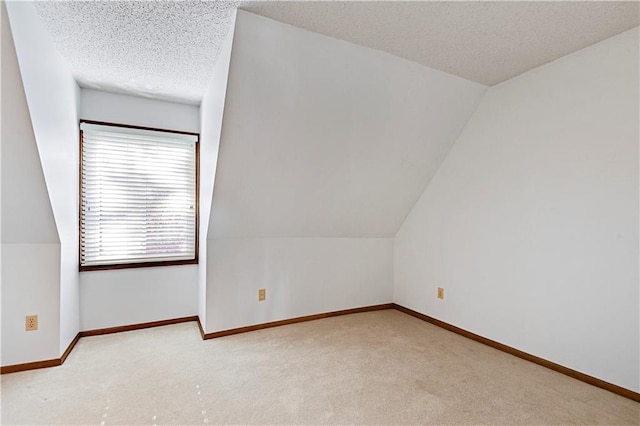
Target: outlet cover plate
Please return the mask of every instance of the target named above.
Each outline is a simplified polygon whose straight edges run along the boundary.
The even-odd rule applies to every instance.
[[[36,315],[28,315],[30,316],[26,316],[25,323],[26,332],[27,331],[34,331],[38,329],[38,316]]]

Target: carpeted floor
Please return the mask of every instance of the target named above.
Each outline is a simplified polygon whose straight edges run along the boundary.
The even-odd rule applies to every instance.
[[[394,310],[388,310],[325,319],[204,341],[200,337],[196,322],[81,339],[63,366],[1,376],[2,424],[418,424],[640,424],[640,404],[469,340]]]

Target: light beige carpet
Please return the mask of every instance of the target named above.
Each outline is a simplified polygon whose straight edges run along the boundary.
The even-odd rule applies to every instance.
[[[640,424],[640,404],[464,338],[394,310],[388,310],[326,319],[264,330],[202,342],[195,322],[82,339],[62,367],[2,375],[2,424],[428,424]]]

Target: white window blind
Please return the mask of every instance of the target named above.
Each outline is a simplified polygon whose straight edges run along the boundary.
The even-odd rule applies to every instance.
[[[82,135],[80,242],[80,267],[155,262],[195,260],[197,223],[196,164],[197,135],[129,128],[83,122],[81,126]]]

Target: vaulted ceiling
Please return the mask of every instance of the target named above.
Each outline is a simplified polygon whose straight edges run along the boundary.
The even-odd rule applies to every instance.
[[[208,237],[215,239],[242,238],[386,238],[393,237],[482,98],[486,86],[400,59],[391,55],[301,29],[244,11],[238,11],[232,48]]]
[[[579,1],[453,1],[303,2],[255,2],[247,3],[243,8],[257,14],[302,28],[380,50],[486,85],[493,85],[553,60],[639,25],[639,2]]]
[[[639,21],[639,2],[526,2],[425,2],[261,1],[94,1],[37,2],[37,10],[60,52],[67,58],[80,85],[84,87],[198,104],[211,77],[222,42],[232,24],[233,12],[237,7],[299,27],[383,51],[483,84],[492,85],[638,25]]]

